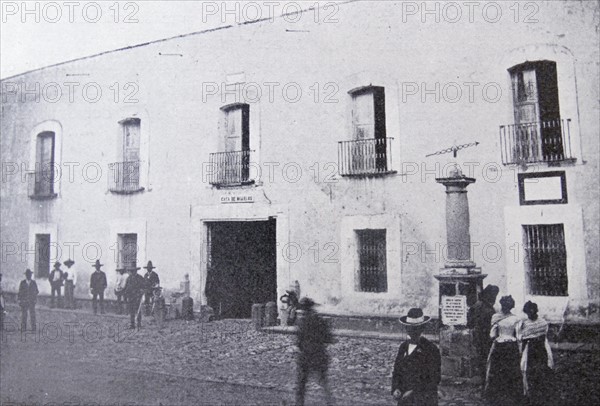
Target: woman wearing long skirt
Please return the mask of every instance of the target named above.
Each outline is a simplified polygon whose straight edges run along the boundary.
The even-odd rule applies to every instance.
[[[523,312],[527,314],[528,319],[523,321],[519,330],[519,336],[522,347],[521,368],[523,379],[524,392],[529,405],[553,405],[557,402],[553,389],[553,359],[551,350],[547,339],[548,323],[544,320],[538,317],[538,306],[534,303],[529,301],[524,305]]]
[[[485,399],[492,405],[505,406],[520,405],[523,391],[520,367],[520,353],[517,338],[517,332],[521,320],[511,312],[515,304],[512,296],[505,296],[500,299],[502,311],[493,316],[491,321],[492,325],[490,333],[490,337],[494,340],[488,357],[487,364],[486,382],[484,392]]]

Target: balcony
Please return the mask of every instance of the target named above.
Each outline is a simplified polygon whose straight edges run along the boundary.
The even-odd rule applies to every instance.
[[[144,188],[140,186],[140,161],[127,161],[125,162],[120,162],[110,163],[109,166],[108,187],[110,192],[118,194],[129,194],[139,192],[144,190]]]
[[[248,150],[239,151],[212,153],[210,154],[208,176],[208,180],[211,185],[223,187],[224,186],[236,186],[250,184],[254,182],[250,177],[250,170],[251,156],[255,152]]]
[[[393,138],[374,138],[349,141],[340,141],[338,144],[338,163],[340,176],[368,176],[389,174],[395,172],[391,170],[392,164],[392,158],[391,149]]]
[[[553,164],[557,164],[564,161],[574,161],[575,159],[572,155],[570,140],[570,119],[557,119],[546,121],[507,125],[500,126],[500,136],[502,157],[502,161],[504,165],[515,164],[546,163]]]
[[[52,199],[58,196],[54,191],[55,175],[53,168],[51,169],[36,171],[27,173],[28,183],[28,196],[32,199],[41,200]]]

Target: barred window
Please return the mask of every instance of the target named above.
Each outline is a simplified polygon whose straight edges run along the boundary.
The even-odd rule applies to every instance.
[[[386,246],[386,229],[368,229],[366,230],[356,230],[358,242],[359,269],[358,272],[358,290],[364,292],[387,292]]]
[[[523,231],[525,258],[525,262],[527,274],[528,290],[530,294],[544,296],[568,296],[567,259],[563,224],[547,224],[541,225],[537,225],[523,225]]]

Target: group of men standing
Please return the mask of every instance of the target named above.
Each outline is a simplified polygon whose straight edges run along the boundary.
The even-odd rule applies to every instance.
[[[136,274],[141,267],[133,266],[117,269],[118,275],[115,287],[119,314],[123,314],[123,303],[127,304],[130,317],[130,328],[141,328],[142,316],[141,312],[142,296],[144,296],[147,316],[153,303],[154,292],[160,289],[160,280],[151,261],[146,266],[147,273],[143,276]],[[53,269],[48,278],[51,288],[51,307],[57,307],[75,308],[74,291],[77,281],[77,272],[73,269],[74,261],[70,259],[63,263],[70,269],[66,271],[62,271],[60,262],[56,262]],[[36,331],[36,320],[35,307],[39,292],[36,281],[32,279],[33,272],[29,268],[25,272],[25,279],[20,282],[17,299],[21,308],[21,330],[26,330],[28,317],[29,318],[32,331]],[[101,269],[105,265],[96,260],[92,267],[96,269],[91,273],[89,286],[92,299],[92,306],[94,314],[98,314],[98,306],[101,314],[105,314],[104,303],[104,293],[108,285],[106,275]],[[65,296],[66,302],[63,307],[61,295],[61,287],[65,286]]]

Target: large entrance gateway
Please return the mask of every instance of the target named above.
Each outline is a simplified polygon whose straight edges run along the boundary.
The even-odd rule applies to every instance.
[[[222,318],[248,318],[251,314],[252,303],[264,303],[277,300],[276,259],[276,222],[274,218],[267,221],[238,221],[212,222],[208,223],[207,249],[208,257],[206,291],[207,304],[213,308],[216,316]]]

